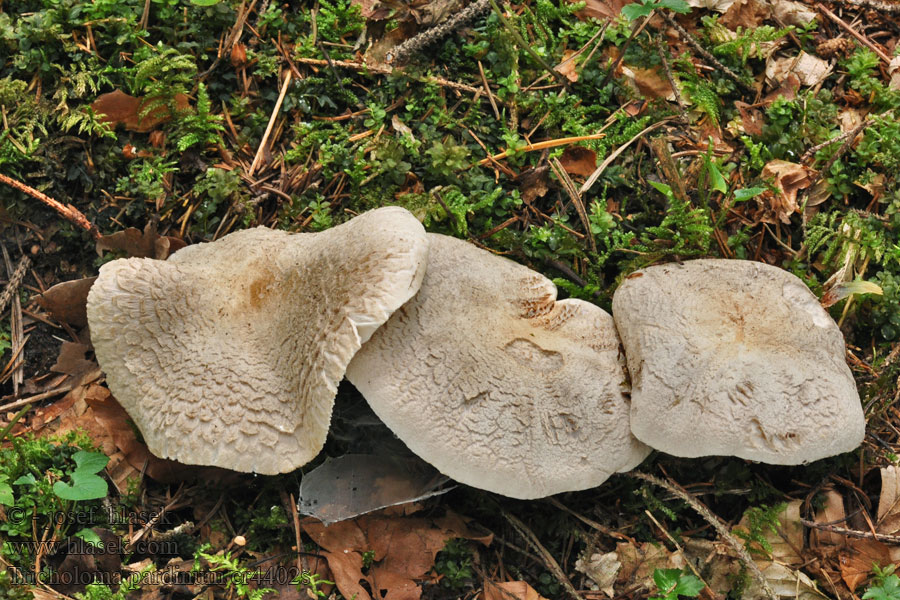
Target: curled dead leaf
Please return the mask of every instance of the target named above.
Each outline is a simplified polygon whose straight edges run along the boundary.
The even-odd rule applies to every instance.
[[[779,193],[774,193],[763,194],[757,197],[757,202],[762,203],[768,202],[768,206],[763,205],[764,213],[763,221],[769,223],[781,222],[786,224],[790,222],[790,216],[799,210],[797,195],[800,190],[810,186],[816,174],[814,170],[801,164],[780,160],[773,160],[765,165],[761,174],[762,178],[772,180]]]
[[[559,160],[565,171],[570,175],[576,175],[586,177],[590,176],[597,167],[596,158],[596,152],[590,149],[579,146],[567,146]]]
[[[38,304],[50,313],[51,317],[58,321],[64,322],[76,328],[82,328],[87,326],[86,304],[88,292],[96,279],[96,276],[60,283],[53,286],[36,299]]]
[[[101,256],[104,250],[118,250],[123,251],[130,257],[153,258],[163,260],[176,251],[187,245],[183,240],[170,236],[162,236],[158,234],[154,223],[149,222],[143,232],[135,228],[131,228],[109,235],[104,235],[96,244],[97,253]]]

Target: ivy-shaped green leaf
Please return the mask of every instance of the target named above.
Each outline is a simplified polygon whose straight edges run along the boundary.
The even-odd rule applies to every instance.
[[[71,484],[58,481],[54,483],[53,490],[56,495],[65,500],[79,501],[97,499],[105,497],[108,492],[108,484],[103,478],[96,475],[108,465],[109,458],[101,453],[80,451],[72,455],[77,467],[71,474]]]

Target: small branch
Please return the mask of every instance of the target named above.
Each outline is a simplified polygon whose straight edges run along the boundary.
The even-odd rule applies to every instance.
[[[3,313],[15,293],[19,287],[27,271],[31,264],[31,259],[27,256],[23,256],[20,260],[16,268],[10,277],[8,282],[2,293],[0,293],[0,313]]]
[[[619,65],[622,61],[629,46],[634,39],[641,33],[655,13],[655,11],[651,11],[639,24],[634,24],[630,35],[618,52],[618,56],[608,70],[606,74],[598,87],[599,89],[603,89],[615,73]]]
[[[387,66],[379,66],[347,61],[332,60],[331,62],[322,59],[302,58],[294,58],[295,63],[324,67],[329,66],[351,69],[366,73],[372,73],[385,75],[389,75],[394,72],[394,68]],[[431,76],[423,77],[416,77],[404,72],[404,74],[412,79],[425,83],[429,83],[456,90],[474,94],[479,94],[484,93],[482,89],[472,86],[448,80],[443,78]]]
[[[602,139],[606,135],[603,133],[593,134],[593,135],[562,138],[529,144],[516,151],[508,150],[498,154],[484,158],[477,163],[480,167],[509,156],[515,152],[527,152],[576,143],[589,140]]]
[[[859,7],[868,8],[888,14],[896,15],[900,15],[900,4],[890,4],[876,0],[838,0],[840,3]]]
[[[826,7],[820,4],[816,4],[817,8],[838,25],[861,43],[873,51],[886,64],[890,64],[891,58],[864,36],[855,30]]]
[[[553,575],[559,581],[574,600],[583,600],[583,599],[553,556],[540,543],[536,536],[527,528],[523,522],[513,515],[505,511],[501,511],[503,515],[523,538],[532,549],[540,555],[544,564]]]
[[[582,196],[590,189],[607,167],[633,143],[644,135],[666,123],[675,117],[669,117],[649,126],[637,134],[609,155],[597,168],[585,182],[578,191]]]
[[[733,71],[719,61],[709,52],[688,32],[669,15],[664,12],[659,13],[665,20],[672,27],[706,60],[746,91],[754,92],[753,88],[746,83]]]
[[[389,51],[385,58],[387,64],[401,63],[408,59],[411,54],[419,52],[428,46],[441,40],[469,22],[477,18],[490,9],[490,0],[477,0],[461,11],[441,23],[418,34]]]
[[[292,73],[288,69],[279,95],[267,126],[253,161],[248,171],[248,176],[252,176],[262,159],[266,145],[270,136],[287,91],[292,80]]]
[[[872,123],[867,119],[857,127],[846,135],[846,138],[842,144],[832,156],[822,167],[807,188],[807,190],[811,190],[815,185],[831,167],[852,145],[859,134]]]
[[[849,529],[837,526],[825,524],[821,524],[806,520],[801,519],[800,521],[804,526],[845,536],[853,538],[864,539],[873,539],[882,542],[893,544],[900,544],[900,536],[867,532]]]
[[[512,23],[508,20],[494,0],[489,0],[491,6],[503,25],[521,47],[552,76],[566,89],[569,90],[569,83],[568,79],[544,60],[531,46],[522,36]]]
[[[101,236],[95,225],[90,222],[78,209],[71,205],[65,205],[35,189],[23,183],[0,173],[0,182],[4,183],[40,201],[58,212],[62,216],[75,225],[88,232],[94,240],[99,240]]]
[[[685,502],[706,520],[732,549],[737,555],[742,564],[749,569],[761,586],[767,597],[771,600],[777,600],[777,597],[759,567],[742,544],[728,530],[719,518],[701,503],[682,488],[652,475],[636,471],[625,474],[626,476],[642,480],[665,489]]]

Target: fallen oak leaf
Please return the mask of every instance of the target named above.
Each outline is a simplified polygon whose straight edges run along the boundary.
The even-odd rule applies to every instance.
[[[524,581],[517,581],[498,583],[485,579],[483,599],[486,600],[547,600],[534,589],[534,588]]]
[[[88,293],[97,277],[89,277],[81,279],[63,282],[53,286],[37,298],[37,303],[43,308],[48,311],[53,319],[63,322],[77,328],[87,327],[86,304]]]

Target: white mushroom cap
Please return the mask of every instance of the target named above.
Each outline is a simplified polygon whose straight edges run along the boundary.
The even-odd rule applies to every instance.
[[[597,486],[615,472],[635,467],[650,451],[628,431],[629,408],[623,361],[612,318],[600,308],[578,299],[555,301],[556,287],[539,273],[454,238],[429,233],[430,250],[425,278],[418,294],[404,306],[366,343],[348,367],[347,378],[361,391],[379,417],[417,454],[444,474],[469,485],[518,498],[526,499]]]
[[[352,356],[382,323],[419,289],[427,254],[427,241],[421,224],[403,208],[391,207],[374,210],[323,233],[295,234],[258,228],[230,234],[215,242],[186,247],[164,262],[150,259],[120,259],[104,265],[88,296],[87,312],[97,359],[106,373],[110,389],[138,426],[153,454],[189,464],[215,465],[240,471],[273,474],[293,470],[317,456],[326,438],[337,387]]]
[[[637,437],[652,447],[677,456],[731,455],[772,464],[801,464],[855,449],[863,440],[865,421],[854,380],[845,360],[844,340],[838,327],[799,278],[779,268],[755,262],[736,260],[698,260],[648,267],[629,276],[613,296],[613,314],[626,351],[632,386],[631,428]]]

